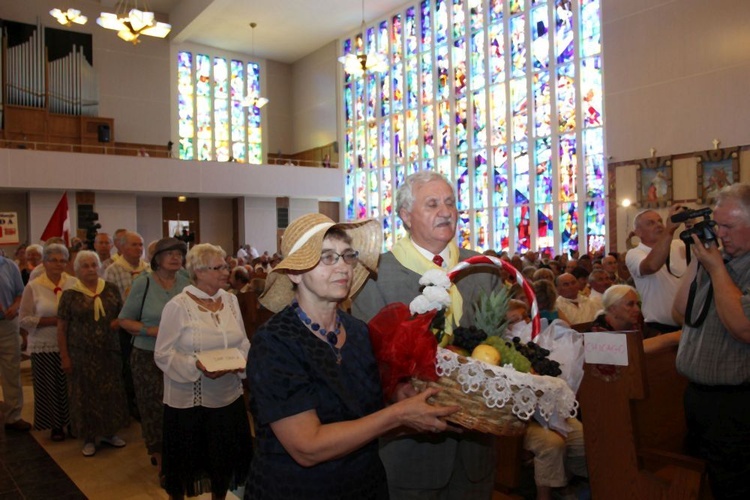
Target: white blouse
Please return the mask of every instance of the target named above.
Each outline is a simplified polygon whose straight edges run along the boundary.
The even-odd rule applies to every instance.
[[[59,352],[57,337],[57,326],[38,327],[39,320],[44,317],[57,317],[58,299],[53,290],[41,284],[41,276],[28,283],[24,290],[19,310],[20,326],[28,332],[28,353],[37,353]],[[64,273],[59,286],[63,291],[73,287],[77,279]]]
[[[247,360],[249,345],[236,296],[220,289],[214,296],[209,296],[191,284],[166,304],[162,314],[154,354],[156,364],[164,373],[164,403],[174,408],[189,408],[197,406],[216,408],[227,406],[242,395],[241,378],[245,377],[244,371],[240,374],[228,374],[216,379],[207,378],[196,366],[197,352],[237,347]],[[199,307],[197,303],[187,295],[188,292],[199,298],[221,300],[224,306],[217,312],[211,312]]]

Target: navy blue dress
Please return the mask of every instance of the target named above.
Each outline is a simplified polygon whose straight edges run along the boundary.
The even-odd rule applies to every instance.
[[[271,429],[270,424],[281,419],[314,409],[322,424],[354,420],[379,410],[384,406],[377,365],[373,355],[366,324],[342,312],[342,322],[346,331],[346,341],[341,350],[342,362],[338,365],[332,348],[305,327],[292,307],[287,307],[272,318],[256,332],[249,354],[247,372],[250,391],[250,404],[256,427],[256,444],[245,494],[245,499],[353,499],[388,498],[385,472],[379,457],[377,439],[344,457],[309,467],[302,467],[287,453]]]

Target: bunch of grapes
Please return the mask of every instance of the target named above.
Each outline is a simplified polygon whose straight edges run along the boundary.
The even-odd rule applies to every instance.
[[[528,359],[521,354],[516,348],[513,343],[508,342],[501,338],[496,336],[488,337],[483,343],[492,346],[500,352],[501,356],[501,365],[511,364],[517,371],[526,373],[530,372],[531,364]]]
[[[467,350],[470,353],[487,338],[487,334],[483,331],[474,326],[467,327],[458,327],[453,330],[453,337],[452,344]]]
[[[537,345],[533,341],[526,344],[521,343],[519,337],[513,337],[513,343],[517,350],[530,361],[531,365],[536,373],[540,375],[546,375],[556,377],[562,373],[558,362],[548,358],[550,351]]]

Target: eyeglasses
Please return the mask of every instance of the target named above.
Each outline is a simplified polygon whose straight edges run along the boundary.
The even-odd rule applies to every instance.
[[[229,271],[229,266],[225,264],[222,265],[221,265],[210,267],[205,267],[204,269],[208,270],[217,271]]]
[[[346,250],[343,254],[339,254],[335,252],[331,251],[327,251],[322,253],[320,258],[320,262],[326,265],[334,265],[338,263],[340,258],[343,258],[344,262],[349,265],[355,265],[358,261],[359,252],[352,250]]]
[[[64,259],[47,259],[46,263],[47,262],[51,264],[67,264],[68,262],[68,260]]]

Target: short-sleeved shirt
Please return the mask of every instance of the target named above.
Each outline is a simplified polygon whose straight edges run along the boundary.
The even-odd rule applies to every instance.
[[[705,385],[733,385],[750,384],[750,344],[738,340],[731,336],[720,320],[715,303],[716,297],[721,291],[713,290],[714,297],[711,301],[705,321],[697,328],[684,325],[679,345],[676,361],[677,370],[693,382]],[[740,299],[745,316],[750,318],[750,252],[729,261],[726,265],[730,277],[743,294]],[[712,285],[707,272],[701,267],[698,276],[698,284],[693,304],[692,321],[695,321],[707,299],[709,289]]]
[[[626,264],[632,276],[637,290],[642,300],[642,311],[645,323],[656,322],[667,325],[675,325],[671,313],[674,300],[681,283],[681,278],[686,270],[685,244],[679,240],[672,240],[670,249],[669,268],[665,264],[655,273],[648,275],[640,275],[640,264],[648,255],[652,249],[642,243],[627,252],[626,257]]]
[[[140,275],[134,280],[129,294],[120,313],[119,318],[140,321],[147,327],[159,326],[163,309],[168,302],[190,284],[189,277],[185,271],[176,272],[174,285],[170,290],[166,290],[157,282],[152,273],[145,273]],[[133,346],[143,350],[154,351],[156,341],[156,337],[144,336],[135,336]]]
[[[293,460],[273,433],[270,423],[314,409],[322,424],[354,420],[380,410],[383,406],[378,370],[365,324],[342,312],[342,323],[346,331],[346,341],[341,349],[342,362],[338,365],[332,347],[308,330],[297,316],[292,307],[287,307],[272,318],[256,332],[248,359],[247,372],[251,398],[251,405],[257,428],[256,454],[253,459],[248,487],[252,489],[251,498],[376,498],[385,483],[385,472],[378,456],[377,439],[346,456],[309,467],[302,467]]]
[[[22,280],[20,271],[14,262],[6,257],[0,256],[0,304],[2,304],[2,311],[0,311],[0,319],[5,319],[3,311],[12,305],[16,298],[22,295],[24,289],[24,285]]]

